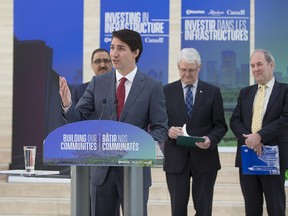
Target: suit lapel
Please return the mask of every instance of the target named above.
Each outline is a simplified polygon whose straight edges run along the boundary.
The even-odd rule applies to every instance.
[[[105,77],[107,78],[107,86],[113,86],[107,91],[108,93],[107,98],[108,98],[112,99],[108,101],[110,101],[109,107],[111,107],[111,120],[117,120],[117,111],[116,94],[116,72],[114,71],[110,73],[109,76]]]
[[[243,113],[248,116],[247,117],[249,128],[251,128],[252,122],[253,110],[253,106],[254,100],[258,87],[257,83],[256,85],[252,86],[250,91],[246,94],[248,95],[244,95],[245,98],[242,98],[243,104]]]
[[[175,107],[176,105],[178,110],[179,108],[179,112],[178,114],[183,116],[185,118],[185,122],[189,121],[188,120],[188,116],[186,108],[186,102],[185,102],[183,90],[181,80],[179,80],[175,86],[175,93],[172,99],[175,100]]]
[[[116,96],[116,72],[114,71],[109,75],[111,76],[107,76],[107,80],[108,78],[107,82],[110,84],[108,85],[113,87],[110,89],[109,90],[109,94],[110,98],[112,98],[115,102]]]
[[[142,90],[145,85],[145,78],[141,72],[137,71],[135,76],[129,93],[125,103],[119,120],[123,120],[129,111],[130,107],[131,108],[135,101],[138,97]]]
[[[269,113],[269,111],[273,105],[277,97],[281,91],[280,92],[281,87],[279,83],[276,80],[270,96],[267,106],[266,111],[264,115],[264,119],[267,113]]]
[[[194,104],[192,112],[192,119],[193,117],[193,113],[195,113],[196,112],[197,114],[197,110],[200,106],[200,104],[203,104],[202,101],[204,99],[203,97],[203,93],[205,93],[205,89],[201,80],[198,80],[198,85],[196,91]]]

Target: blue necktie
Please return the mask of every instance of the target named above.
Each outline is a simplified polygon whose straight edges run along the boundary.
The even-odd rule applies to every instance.
[[[193,107],[193,96],[192,89],[190,89],[194,86],[192,85],[188,85],[184,87],[187,88],[186,99],[186,107],[187,113],[190,119],[192,113]]]

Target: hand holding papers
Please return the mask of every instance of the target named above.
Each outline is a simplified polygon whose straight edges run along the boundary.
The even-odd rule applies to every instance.
[[[186,137],[190,135],[188,134],[186,128],[186,124],[184,124],[182,128],[183,136],[187,136]]]
[[[182,128],[183,134],[183,136],[179,136],[178,135],[176,144],[180,146],[193,147],[197,147],[196,142],[203,142],[205,141],[205,137],[189,136],[186,129],[186,124],[184,124]]]

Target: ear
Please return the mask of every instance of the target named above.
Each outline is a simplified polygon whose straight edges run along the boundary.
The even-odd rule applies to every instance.
[[[275,63],[272,61],[270,64],[272,70],[276,69],[275,68]]]
[[[139,49],[138,49],[133,52],[135,57],[136,58],[139,54]]]

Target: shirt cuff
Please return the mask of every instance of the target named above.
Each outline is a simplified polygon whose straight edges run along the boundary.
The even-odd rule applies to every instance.
[[[61,102],[61,106],[65,114],[67,111],[68,111],[72,104],[72,102],[70,102],[69,106],[66,107],[65,108]]]

